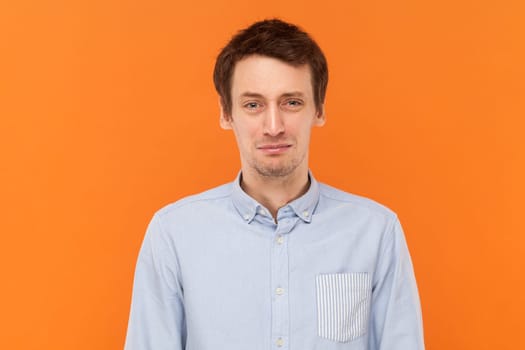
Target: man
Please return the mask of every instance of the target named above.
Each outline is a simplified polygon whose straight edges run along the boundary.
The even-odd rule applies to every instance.
[[[126,350],[161,350],[165,349],[214,350],[322,349],[419,350],[424,348],[419,299],[411,262],[401,227],[395,213],[372,201],[318,183],[308,169],[308,151],[311,127],[324,125],[324,100],[328,77],[325,57],[315,42],[297,27],[279,20],[266,20],[254,24],[235,35],[218,56],[214,73],[214,82],[220,98],[222,128],[233,130],[240,153],[241,171],[235,181],[169,205],[156,213],[149,225],[137,263]]]

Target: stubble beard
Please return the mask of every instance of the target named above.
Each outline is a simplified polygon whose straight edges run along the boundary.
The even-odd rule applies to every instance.
[[[265,164],[254,159],[251,165],[254,170],[262,177],[269,178],[280,178],[288,176],[294,172],[299,166],[305,157],[305,154],[301,157],[293,158],[289,160],[285,160],[279,164],[273,165],[269,164]]]

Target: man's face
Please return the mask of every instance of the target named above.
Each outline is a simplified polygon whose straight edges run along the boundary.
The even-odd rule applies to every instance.
[[[283,177],[291,175],[296,171],[306,172],[308,168],[308,151],[311,129],[315,125],[320,126],[324,124],[324,115],[318,112],[314,102],[310,70],[308,65],[295,67],[277,59],[253,54],[236,63],[232,80],[232,116],[221,116],[221,126],[226,129],[233,129],[238,144],[243,172],[254,172],[265,177]]]

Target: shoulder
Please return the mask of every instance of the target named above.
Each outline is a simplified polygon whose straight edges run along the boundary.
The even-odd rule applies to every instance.
[[[182,198],[159,209],[155,214],[156,217],[161,218],[187,213],[196,212],[207,209],[222,206],[226,200],[230,200],[233,184],[231,183],[227,183],[211,189],[192,195]]]
[[[336,208],[341,211],[372,217],[381,218],[387,221],[397,220],[397,216],[394,211],[370,198],[347,192],[325,184],[320,183],[320,203],[319,203],[321,211]]]

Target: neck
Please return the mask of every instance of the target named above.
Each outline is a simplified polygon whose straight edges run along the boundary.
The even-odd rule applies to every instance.
[[[308,175],[308,169],[304,171],[298,172],[282,177],[267,177],[248,171],[242,171],[241,188],[249,195],[269,210],[275,220],[276,218],[278,209],[284,206],[288,203],[303,195],[308,190],[310,182]]]

